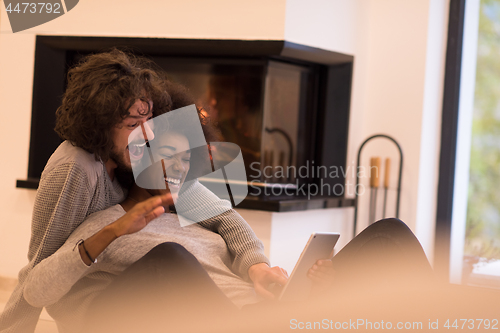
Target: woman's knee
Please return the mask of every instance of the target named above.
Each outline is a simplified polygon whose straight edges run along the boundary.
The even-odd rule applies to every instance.
[[[415,238],[414,234],[408,226],[404,222],[399,219],[395,218],[387,218],[378,221],[372,224],[365,229],[362,233],[373,234],[384,234],[390,236],[394,236],[406,238],[408,237]]]
[[[187,252],[188,252],[183,246],[177,243],[173,242],[165,242],[160,244],[159,244],[149,251],[146,255],[150,256],[154,256],[167,257],[181,254]]]
[[[410,230],[406,224],[404,222],[397,218],[386,218],[378,221],[370,225],[369,227],[384,229],[393,229],[395,228],[405,230]]]
[[[162,262],[166,265],[175,265],[192,264],[198,260],[183,246],[177,243],[173,242],[166,242],[160,244],[156,246],[147,253],[143,258],[147,261],[152,261],[156,263]]]
[[[388,252],[395,251],[400,255],[419,255],[424,253],[420,243],[409,227],[405,223],[398,219],[394,218],[387,218],[374,223],[361,232],[353,241],[357,244],[357,247],[368,247],[368,245],[378,245],[381,250],[390,251]]]

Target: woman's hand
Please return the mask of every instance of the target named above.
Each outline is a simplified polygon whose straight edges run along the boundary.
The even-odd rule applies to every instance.
[[[250,278],[254,284],[255,291],[260,295],[268,299],[274,299],[275,295],[269,290],[272,284],[280,286],[284,286],[286,284],[288,277],[288,273],[284,269],[277,266],[271,268],[265,263],[260,263],[254,265],[249,268],[248,273]]]
[[[152,197],[135,205],[124,215],[116,221],[105,227],[79,245],[79,249],[82,260],[89,266],[92,264],[92,260],[102,253],[115,239],[121,236],[137,232],[144,228],[150,221],[164,213],[165,210],[163,205],[167,205],[172,202],[172,197],[169,193],[167,194]]]
[[[335,272],[333,268],[332,260],[324,259],[326,260],[318,260],[308,271],[307,275],[313,282],[313,290],[319,291],[324,290],[328,288],[333,284]]]
[[[123,216],[109,226],[117,238],[124,235],[137,232],[144,228],[149,222],[164,213],[165,210],[163,206],[167,203],[172,201],[172,197],[170,193],[159,196],[155,196],[139,203],[134,206]]]

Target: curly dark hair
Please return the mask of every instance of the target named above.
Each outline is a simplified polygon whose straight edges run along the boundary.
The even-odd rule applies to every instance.
[[[221,141],[222,137],[219,130],[213,123],[205,110],[200,105],[196,105],[195,100],[186,87],[180,84],[170,81],[166,81],[167,90],[172,99],[172,110],[195,104],[206,143]],[[191,166],[187,176],[186,180],[197,178],[212,172],[211,164],[209,159],[210,153],[207,146],[205,147],[191,147]],[[186,134],[181,131],[180,134]]]
[[[154,115],[155,117],[176,109],[195,104],[195,100],[186,87],[175,82],[165,79],[164,84],[171,100],[170,108],[166,108],[160,109],[154,108]],[[207,147],[198,147],[191,150],[191,167],[187,179],[192,179],[212,172],[211,167],[206,158],[208,151]],[[201,106],[196,106],[196,108],[206,143],[221,141],[222,137],[220,132],[210,119],[208,115]],[[123,187],[129,188],[135,183],[134,176],[129,170],[124,170],[119,168],[115,170],[115,175]],[[163,126],[155,126],[154,132],[166,128]],[[155,133],[155,137],[161,135],[161,133]],[[176,209],[171,207],[172,212]],[[181,131],[180,134],[186,134]]]
[[[62,139],[71,141],[75,145],[82,148],[95,155],[97,160],[107,161],[113,148],[112,128],[118,124],[129,115],[129,109],[137,99],[153,102],[153,116],[172,110],[172,102],[167,90],[166,81],[163,73],[155,69],[155,64],[148,60],[116,49],[106,52],[87,56],[78,64],[69,70],[67,78],[67,88],[63,96],[62,105],[56,110],[56,125],[55,130]]]
[[[222,136],[219,130],[216,125],[212,122],[208,114],[204,109],[204,107],[197,104],[196,103],[194,98],[186,87],[178,83],[166,79],[165,83],[167,91],[171,98],[171,111],[177,109],[190,105],[195,104],[198,112],[198,114],[202,128],[207,143],[220,141],[222,140]],[[155,116],[162,114],[169,111],[155,113]]]

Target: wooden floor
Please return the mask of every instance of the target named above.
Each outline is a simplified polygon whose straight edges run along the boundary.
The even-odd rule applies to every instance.
[[[41,315],[34,333],[58,333],[57,327],[54,321],[50,316],[44,309]],[[0,278],[0,312],[2,312],[9,298],[13,288],[15,285],[15,281],[3,278]]]

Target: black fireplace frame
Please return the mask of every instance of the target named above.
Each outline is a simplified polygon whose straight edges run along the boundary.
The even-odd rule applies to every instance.
[[[145,56],[194,57],[212,57],[232,59],[267,60],[277,60],[302,65],[314,65],[320,68],[316,86],[319,98],[316,102],[316,125],[311,128],[313,140],[311,147],[316,165],[346,167],[347,147],[352,80],[354,60],[353,56],[298,44],[282,40],[232,40],[102,37],[46,36],[37,36],[36,41],[31,130],[27,180],[17,180],[17,188],[36,189],[43,169],[48,159],[61,141],[53,129],[55,125],[55,111],[60,104],[65,87],[67,72],[75,53],[81,52],[86,53],[97,52],[115,47],[124,48]],[[268,200],[246,200],[237,207],[273,211],[284,211],[353,206],[353,199],[338,197],[316,197],[310,200],[300,198]],[[345,184],[345,179],[341,176],[334,179],[324,179],[332,186],[337,183]]]

